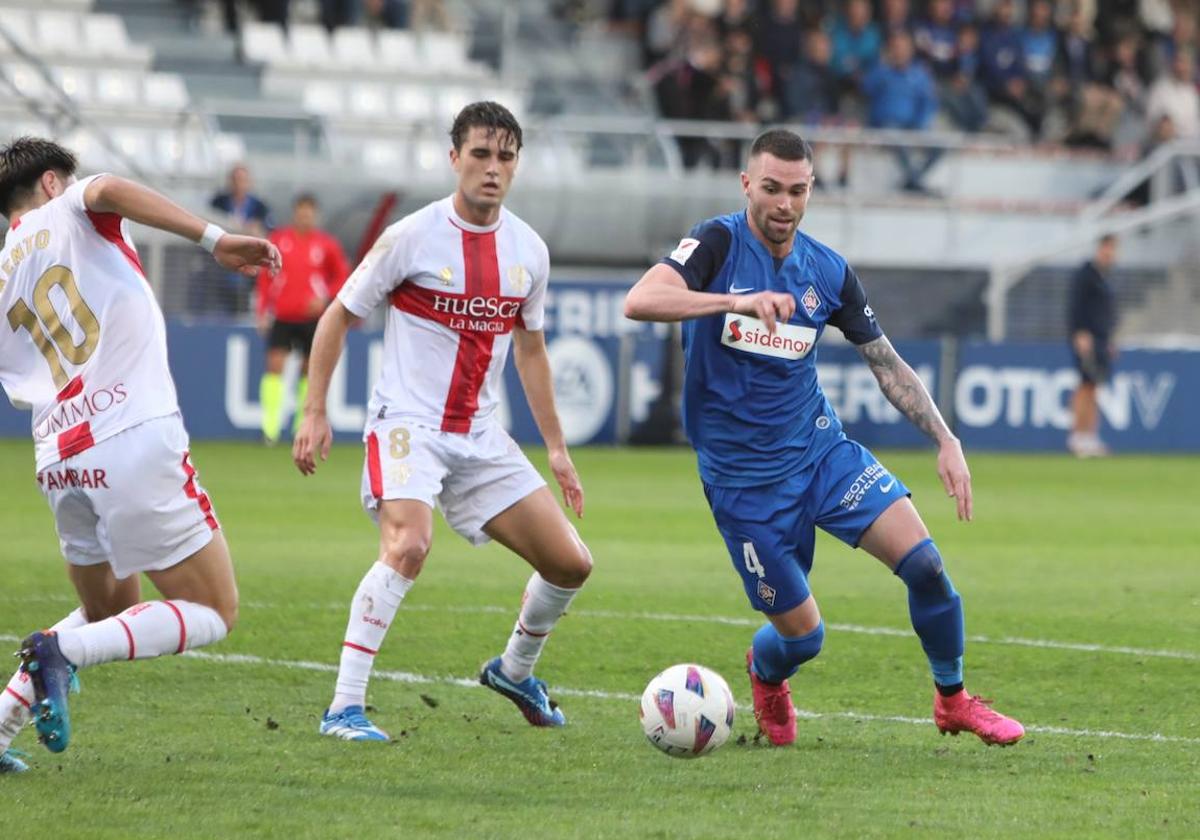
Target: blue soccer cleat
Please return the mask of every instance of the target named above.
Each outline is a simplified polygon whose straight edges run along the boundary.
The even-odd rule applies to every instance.
[[[25,755],[15,750],[10,749],[0,754],[0,775],[7,774],[23,773],[29,770],[28,765],[17,756],[20,755]]]
[[[545,683],[532,675],[519,683],[511,680],[502,673],[500,665],[501,658],[497,657],[483,664],[479,679],[481,684],[499,693],[514,702],[531,725],[542,727],[560,727],[566,724],[565,716],[556,702],[550,699]]]
[[[34,688],[36,698],[31,711],[40,742],[51,752],[60,753],[68,748],[71,732],[67,696],[70,691],[78,686],[73,667],[61,653],[56,634],[50,631],[37,631],[26,638],[17,654],[22,662],[21,668],[29,675]]]
[[[328,710],[324,713],[319,729],[320,734],[352,741],[390,741],[389,735],[374,724],[366,717],[362,706],[352,705],[335,714],[331,714]]]

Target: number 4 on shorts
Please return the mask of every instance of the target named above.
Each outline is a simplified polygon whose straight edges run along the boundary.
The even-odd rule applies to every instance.
[[[752,542],[743,542],[743,556],[746,570],[755,574],[761,579],[765,576],[765,570],[759,560],[754,546]]]

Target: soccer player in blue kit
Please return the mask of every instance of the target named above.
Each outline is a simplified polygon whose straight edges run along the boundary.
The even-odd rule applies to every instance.
[[[648,270],[626,297],[625,315],[635,320],[682,321],[685,358],[683,418],[711,510],[753,607],[769,619],[754,636],[747,663],[759,729],[777,746],[795,742],[796,717],[787,680],[823,646],[824,624],[806,578],[812,565],[816,526],[879,559],[907,585],[911,621],[929,661],[935,685],[934,722],[942,733],[972,732],[989,744],[1012,745],[1024,735],[1024,728],[963,688],[964,621],[960,598],[904,484],[861,445],[848,439],[817,381],[814,347],[826,325],[836,326],[856,345],[891,403],[938,444],[937,470],[948,494],[956,500],[958,519],[972,519],[970,474],[958,439],[951,433],[921,381],[881,331],[858,278],[842,256],[798,230],[813,184],[812,149],[797,133],[773,128],[755,139],[741,181],[748,209],[701,223],[668,256]]]

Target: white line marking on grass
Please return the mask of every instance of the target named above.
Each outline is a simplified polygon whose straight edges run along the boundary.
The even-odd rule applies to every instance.
[[[1144,657],[1200,661],[1200,653],[1180,650],[1144,648],[1007,636],[977,635],[967,635],[967,641],[973,643]],[[705,624],[756,628],[762,624],[762,618],[742,617],[580,609],[570,611],[570,615],[582,618]],[[405,604],[401,610],[412,612],[436,612],[460,614],[498,614],[515,615],[517,606],[443,606],[424,604]],[[831,631],[872,636],[913,638],[912,629],[837,623],[827,623],[826,627]],[[242,601],[240,607],[247,609],[276,609],[322,611],[346,611],[349,601],[322,602],[303,604],[282,604],[258,601]],[[0,598],[0,602],[30,602],[77,603],[75,598],[64,595],[43,595],[26,597],[15,596]]]
[[[185,657],[218,664],[233,664],[275,667],[324,673],[337,673],[338,665],[312,661],[273,659],[250,654],[225,654],[194,650],[183,653]],[[1200,738],[1164,735],[1160,733],[1129,733],[1114,731],[1084,729],[1080,730],[1053,726],[1030,725],[1025,727],[1028,733],[1163,743],[1200,744]],[[797,717],[811,720],[832,719],[928,726],[934,724],[931,719],[905,716],[868,714],[849,711],[835,712],[818,712],[797,708]],[[482,688],[477,679],[445,676],[433,676],[393,670],[374,670],[372,678],[414,685],[442,685],[467,688]],[[640,695],[624,692],[551,686],[551,692],[558,696],[575,697],[636,703],[640,701]],[[16,636],[0,634],[0,641],[15,642],[21,640]],[[751,712],[749,707],[740,704],[739,710],[745,713]]]

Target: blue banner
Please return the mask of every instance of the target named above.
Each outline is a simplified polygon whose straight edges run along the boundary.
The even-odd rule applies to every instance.
[[[958,373],[955,384],[955,412],[957,433],[969,449],[1063,450],[1071,422],[1070,400],[1079,378],[1065,344],[997,345],[967,342],[960,346]],[[1200,451],[1200,353],[1192,351],[1129,350],[1118,356],[1111,381],[1098,390],[1102,437],[1116,451]]]
[[[661,346],[670,329],[663,325],[627,321],[622,313],[626,284],[555,281],[547,295],[545,332],[560,416],[568,444],[615,443],[622,426],[621,411],[644,415],[661,389]],[[260,431],[259,381],[264,368],[264,340],[250,327],[172,322],[168,324],[168,349],[181,409],[190,433],[195,439],[259,439]],[[383,351],[382,333],[352,330],[348,336],[345,351],[331,383],[327,414],[339,440],[359,440],[364,426],[370,386],[378,377]],[[519,442],[541,442],[513,364],[508,364],[499,412],[501,421]],[[30,417],[0,400],[0,436],[30,436]],[[285,377],[296,377],[295,359],[285,369]],[[295,408],[290,401],[284,407],[285,417]]]

